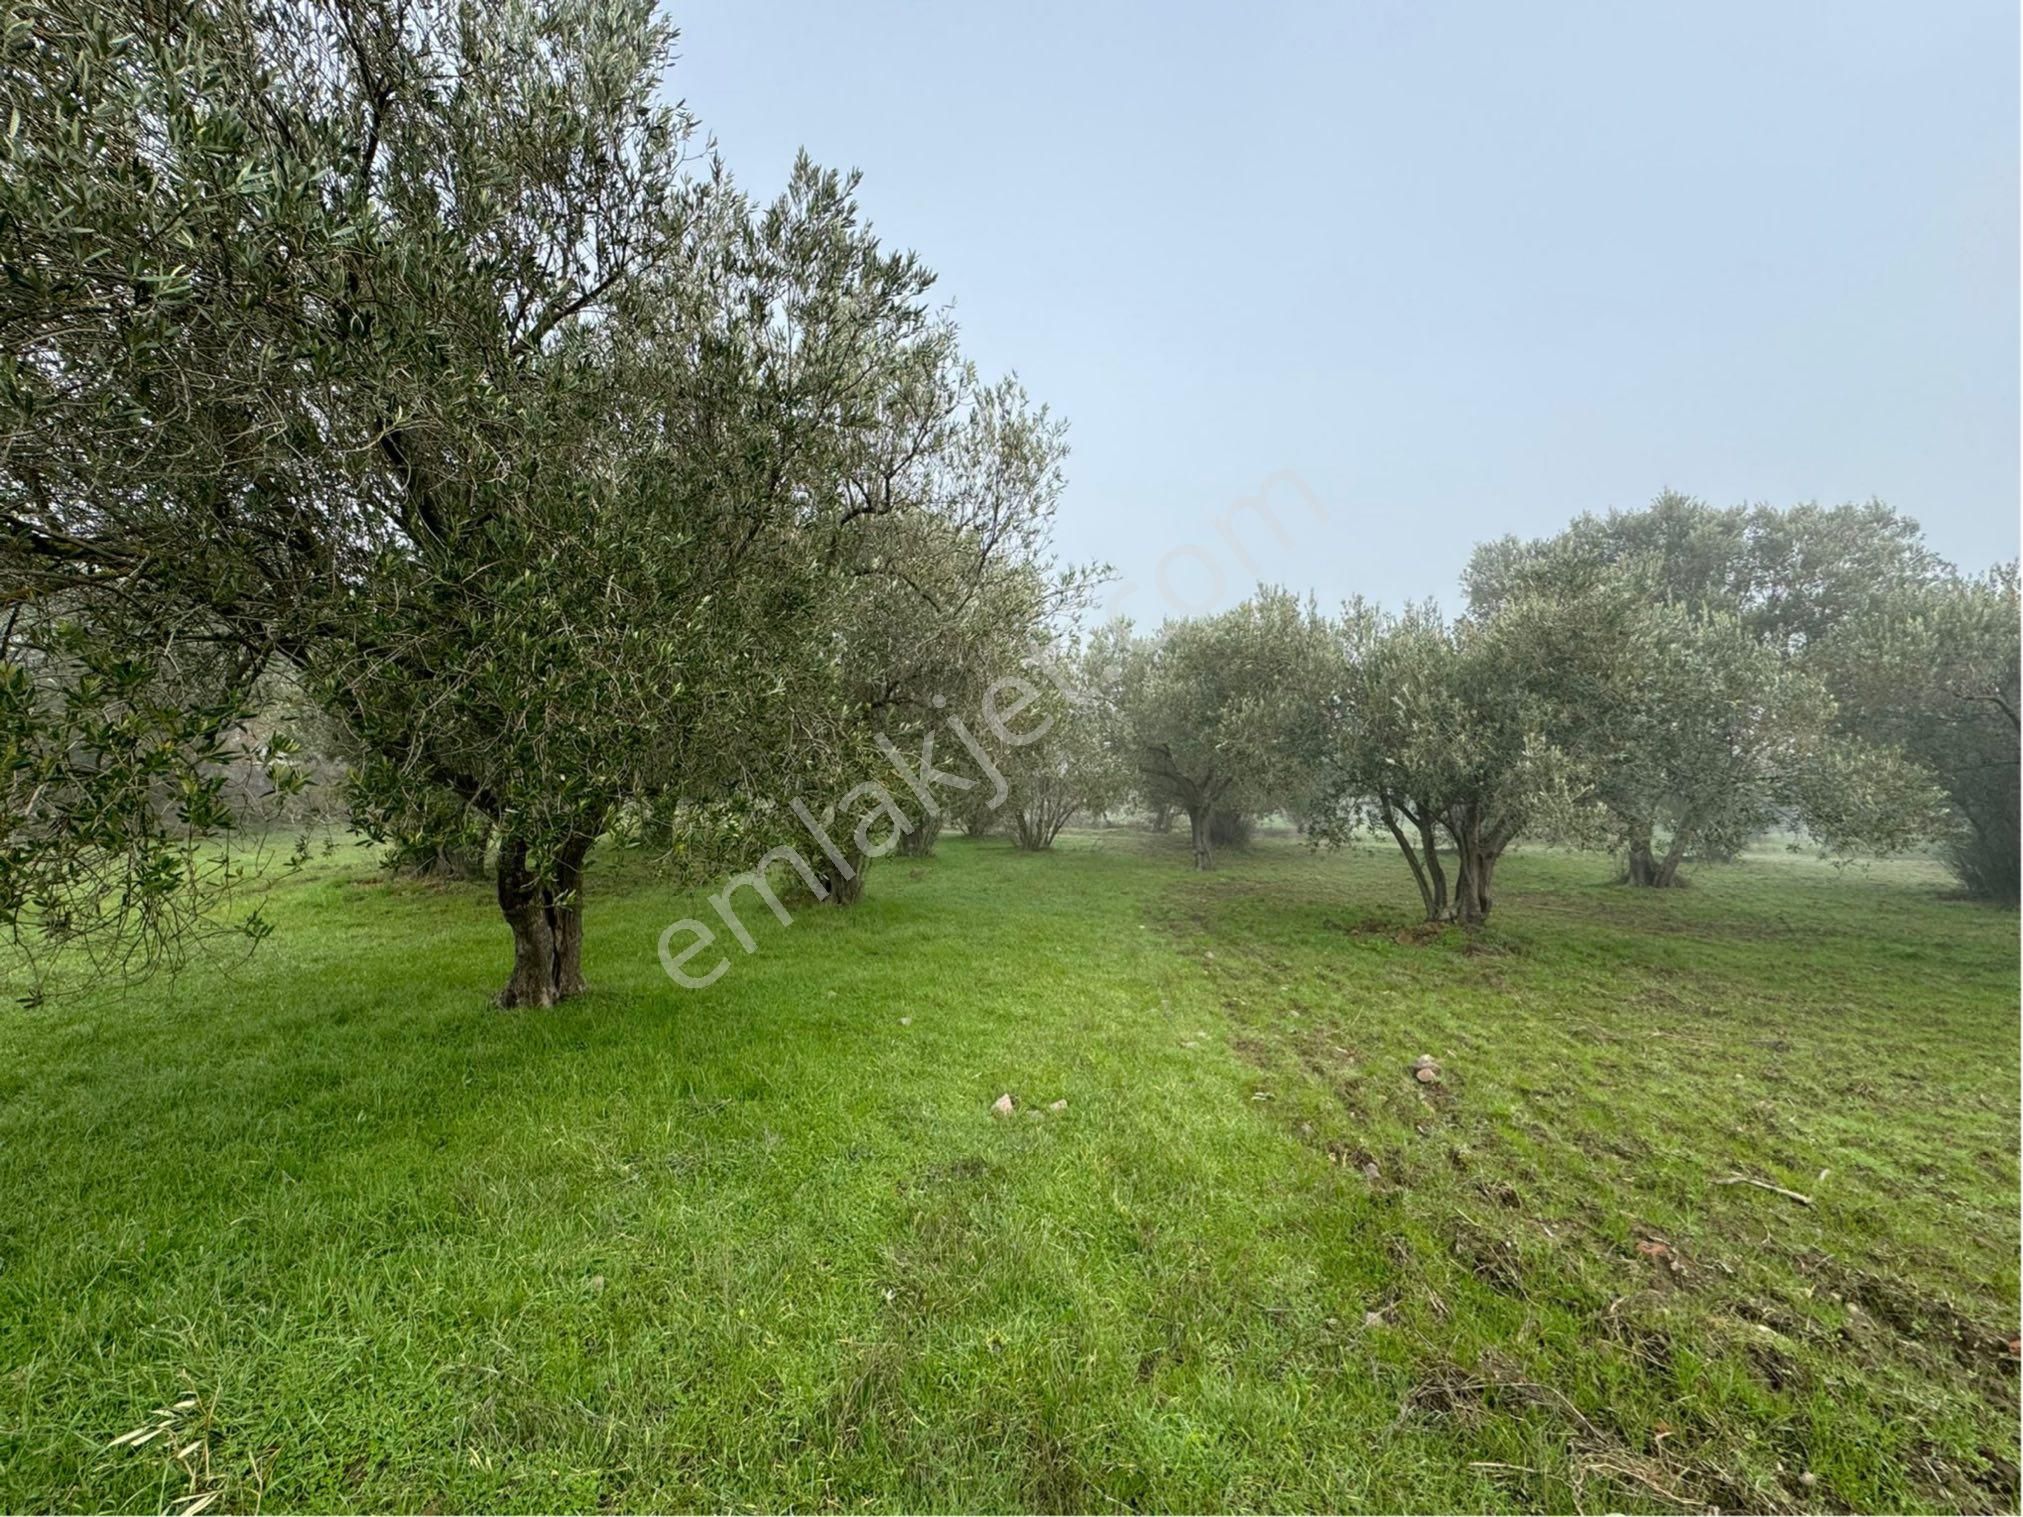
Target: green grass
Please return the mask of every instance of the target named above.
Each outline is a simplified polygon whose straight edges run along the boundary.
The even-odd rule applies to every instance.
[[[949,840],[934,861],[881,863],[857,911],[808,913],[700,994],[662,977],[655,937],[695,904],[608,859],[594,878],[586,961],[595,992],[550,1013],[492,1011],[507,947],[484,889],[379,883],[353,850],[273,889],[274,937],[247,962],[129,993],[0,1014],[0,1505],[154,1510],[196,1491],[265,1509],[1066,1508],[2013,1509],[2017,1503],[2018,977],[2016,917],[1949,900],[1922,865],[1846,873],[1775,855],[1704,873],[1684,892],[1629,892],[1594,858],[1525,853],[1505,864],[1497,925],[1477,938],[1414,929],[1402,864],[1380,853],[1317,857],[1276,841],[1196,878],[1177,843],[1120,832],[1069,837],[1051,857]],[[1740,1173],[1811,1195],[1813,1206],[1721,1179]],[[1443,1061],[1437,1088],[1410,1078],[1418,1053]],[[133,1449],[112,1440],[165,1419],[175,1426]]]

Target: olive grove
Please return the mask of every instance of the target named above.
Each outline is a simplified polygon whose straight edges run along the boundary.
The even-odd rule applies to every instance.
[[[1072,819],[1136,800],[1160,829],[1184,813],[1196,869],[1260,818],[1287,813],[1319,844],[1371,834],[1400,849],[1429,920],[1489,918],[1499,860],[1524,837],[1611,849],[1632,885],[1662,887],[1780,825],[1847,853],[1939,843],[1970,893],[2014,902],[2018,888],[2017,574],[1960,575],[1886,506],[1715,509],[1681,496],[1475,551],[1463,616],[1352,603],[1337,616],[1268,586],[1223,614],[1076,632],[1094,577],[1054,560],[1065,429],[1015,381],[978,375],[916,258],[879,242],[848,178],[801,159],[772,201],[747,197],[663,94],[676,39],[648,0],[541,0],[490,8],[432,0],[35,1],[5,7],[5,132],[0,152],[0,920],[17,948],[70,944],[128,972],[176,962],[207,931],[264,929],[224,913],[241,825],[310,781],[300,734],[341,767],[349,823],[422,868],[489,871],[513,956],[500,1004],[544,1007],[581,991],[587,857],[614,832],[707,867],[806,806],[845,839],[809,883],[823,900],[850,905],[880,852],[930,853],[945,819],[1043,851]],[[932,772],[955,714],[1042,665],[1028,731],[994,787],[917,785],[911,814],[872,776]]]
[[[1197,869],[1212,862],[1216,825],[1283,811],[1317,844],[1373,835],[1400,849],[1428,919],[1476,924],[1491,914],[1498,861],[1521,838],[1615,851],[1630,885],[1677,886],[1689,861],[1726,859],[1769,830],[1791,829],[1838,856],[1885,855],[1936,841],[1972,892],[2014,901],[2016,847],[2016,617],[2013,567],[1978,580],[1960,577],[1927,549],[1916,524],[1882,506],[1716,509],[1667,493],[1645,511],[1582,518],[1555,538],[1485,544],[1468,566],[1469,610],[1451,620],[1429,603],[1391,612],[1359,600],[1329,623],[1271,591],[1228,613],[1166,625],[1156,639],[1129,639],[1122,725],[1145,806],[1190,814]]]

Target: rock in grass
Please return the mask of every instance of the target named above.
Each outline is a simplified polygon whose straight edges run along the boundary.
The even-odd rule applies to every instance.
[[[1434,1084],[1440,1082],[1441,1070],[1438,1061],[1431,1055],[1423,1054],[1413,1061],[1412,1068],[1415,1080],[1423,1084]]]
[[[1005,1093],[1000,1096],[991,1108],[992,1114],[996,1116],[1007,1116],[1013,1113],[1016,1105],[1011,1094]]]
[[[1066,1110],[1068,1106],[1068,1101],[1063,1098],[1050,1103],[1048,1110],[1058,1113]]]

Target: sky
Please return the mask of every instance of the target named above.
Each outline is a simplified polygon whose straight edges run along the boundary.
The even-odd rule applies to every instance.
[[[1716,4],[1485,3],[912,5],[702,1],[673,12],[683,37],[669,92],[685,100],[745,186],[770,196],[802,147],[823,165],[862,170],[861,204],[885,241],[921,254],[985,374],[1013,373],[1069,423],[1072,452],[1055,535],[1063,559],[1113,566],[1103,606],[1145,623],[1234,604],[1261,578],[1316,592],[1325,608],[1350,594],[1459,603],[1458,575],[1477,541],[1550,533],[1579,512],[1638,507],[1669,487],[1721,504],[1882,499],[1920,520],[1940,553],[1975,568],[2018,553],[2018,18],[2014,0]]]

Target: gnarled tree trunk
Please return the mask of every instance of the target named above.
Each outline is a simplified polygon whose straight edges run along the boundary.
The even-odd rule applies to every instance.
[[[570,839],[556,852],[551,880],[543,881],[529,865],[529,848],[523,839],[509,837],[501,843],[496,873],[497,899],[514,941],[513,974],[496,999],[501,1008],[549,1007],[588,988],[581,972],[583,876],[590,838]]]
[[[1629,843],[1625,882],[1633,886],[1648,887],[1656,884],[1656,863],[1653,856],[1651,829],[1647,824],[1634,831]]]
[[[1651,823],[1645,822],[1632,830],[1624,882],[1635,886],[1653,888],[1670,888],[1680,884],[1679,871],[1687,848],[1688,828],[1676,828],[1668,851],[1661,857],[1656,854]]]
[[[902,856],[914,858],[925,858],[933,855],[936,842],[943,826],[943,817],[937,814],[926,814],[918,818],[910,831],[900,834],[898,844],[898,851]]]
[[[560,1001],[588,989],[581,970],[584,867],[590,845],[589,839],[572,839],[557,853],[555,882],[546,902],[554,944],[556,998]]]
[[[1452,912],[1453,920],[1465,926],[1478,926],[1487,921],[1493,906],[1493,874],[1513,830],[1502,824],[1485,824],[1480,808],[1472,803],[1451,808],[1445,824],[1456,845],[1457,869]]]
[[[502,1008],[546,1007],[555,1004],[554,940],[539,882],[527,865],[527,846],[522,840],[509,838],[501,845],[496,872],[497,898],[501,912],[514,938],[514,960],[511,978],[495,999]]]
[[[1419,834],[1430,884],[1427,919],[1433,921],[1444,920],[1450,907],[1448,880],[1440,859],[1436,829],[1430,815],[1422,810],[1413,817]]]
[[[819,870],[821,881],[827,889],[826,904],[839,907],[855,906],[863,897],[868,871],[873,859],[856,846],[854,839],[839,840],[839,850],[844,854],[848,872],[841,867]]]
[[[1202,774],[1192,774],[1181,769],[1166,744],[1147,745],[1139,771],[1149,777],[1163,798],[1160,804],[1185,810],[1190,822],[1194,868],[1201,871],[1211,867],[1213,855],[1212,825],[1216,806],[1230,791],[1236,776],[1217,773],[1212,767]]]
[[[1493,906],[1492,885],[1496,858],[1485,850],[1478,848],[1461,850],[1453,903],[1453,919],[1464,926],[1476,926],[1486,922]]]

